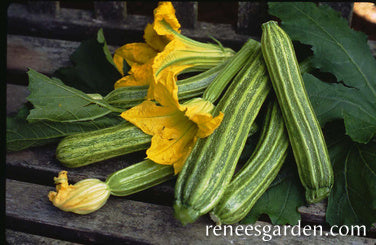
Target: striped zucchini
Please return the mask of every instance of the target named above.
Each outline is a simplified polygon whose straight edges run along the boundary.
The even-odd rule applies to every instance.
[[[206,88],[213,80],[228,62],[229,61],[225,61],[210,69],[197,75],[184,79],[177,81],[178,89],[178,96],[179,100],[185,100],[200,96],[201,96]],[[147,94],[148,86],[131,86],[129,87],[122,87],[114,90],[109,93],[104,99],[112,106],[119,108],[126,109],[134,106],[139,104],[144,101]]]
[[[125,122],[118,125],[94,131],[77,134],[64,138],[58,145],[56,152],[56,157],[64,166],[72,168],[84,166],[93,163],[129,153],[146,149],[150,146],[151,136],[144,133],[138,128],[128,122]]]
[[[298,169],[300,179],[306,190],[306,198],[309,203],[315,203],[327,197],[333,185],[333,172],[324,138],[320,127],[306,92],[292,43],[289,37],[278,25],[276,21],[270,21],[262,25],[262,52],[268,68],[269,74],[281,108]]]
[[[214,114],[218,114],[221,110],[225,115],[221,124],[209,137],[198,140],[178,177],[175,189],[175,201],[174,205],[175,215],[183,224],[192,223],[200,216],[208,212],[217,204],[221,197],[234,172],[237,161],[245,144],[250,128],[271,88],[262,56],[259,42],[249,40],[257,47],[245,62],[242,69],[237,75],[216,107]]]
[[[174,168],[170,165],[163,165],[155,163],[150,160],[146,160],[130,166],[113,173],[106,179],[106,183],[109,185],[112,195],[119,196],[126,196],[149,188],[156,185],[164,182],[173,178],[174,176]]]
[[[252,155],[242,168],[238,172],[227,187],[224,194],[217,205],[211,213],[212,219],[219,224],[223,223],[228,224],[232,224],[238,222],[246,216],[256,202],[267,189],[277,175],[287,155],[287,151],[289,144],[288,137],[278,103],[275,99],[269,103],[266,117],[264,121],[262,132],[257,145]]]

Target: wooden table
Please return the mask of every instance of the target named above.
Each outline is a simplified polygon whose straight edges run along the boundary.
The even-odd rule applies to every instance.
[[[56,144],[24,150],[6,154],[6,242],[12,244],[144,244],[263,244],[262,237],[228,236],[206,236],[206,225],[214,225],[208,216],[201,217],[196,223],[183,227],[173,216],[172,205],[175,179],[145,191],[124,198],[110,197],[106,205],[98,211],[88,215],[79,215],[63,212],[53,206],[47,199],[48,192],[55,189],[53,179],[62,170],[66,170],[55,158]],[[79,41],[95,36],[96,31],[102,26],[108,37],[111,51],[123,43],[136,41],[142,37],[143,28],[150,18],[146,16],[128,16],[124,21],[124,14],[107,14],[126,9],[123,2],[95,2],[95,11],[59,8],[58,2],[40,2],[28,4],[11,4],[8,10],[7,61],[7,115],[14,113],[26,100],[27,95],[25,70],[29,67],[48,75],[60,67],[69,65],[69,55],[79,46]],[[194,16],[197,11],[197,2],[181,2],[176,4],[182,25],[187,27],[182,33],[199,40],[208,40],[207,34],[212,34],[215,38],[220,31],[221,35],[220,41],[225,45],[237,49],[250,35],[240,34],[246,30],[250,31],[249,20],[238,21],[236,30],[229,25],[198,22]],[[143,159],[145,153],[135,153],[80,168],[68,170],[69,181],[73,183],[86,178],[97,178],[103,180],[111,173]],[[376,239],[369,237],[310,237],[290,235],[272,238],[271,244],[376,244]],[[298,209],[302,217],[302,224],[325,224],[325,202]],[[240,3],[239,16],[244,16],[245,9],[264,8],[263,4]],[[265,219],[255,223],[263,227],[271,224]],[[369,235],[375,237],[375,232]]]

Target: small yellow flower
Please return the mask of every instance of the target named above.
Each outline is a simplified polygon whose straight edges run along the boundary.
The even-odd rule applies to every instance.
[[[115,89],[120,87],[149,85],[152,87],[148,93],[148,99],[153,99],[153,83],[157,83],[157,76],[155,72],[157,73],[165,68],[173,65],[176,73],[192,71],[203,71],[211,68],[234,54],[234,51],[217,45],[198,42],[188,38],[180,34],[180,25],[175,15],[175,10],[171,2],[160,2],[158,6],[154,11],[154,20],[153,24],[148,24],[145,29],[144,34],[145,43],[135,43],[127,44],[115,51],[114,58],[114,62],[119,71],[123,75],[124,58],[131,67],[128,75],[118,80],[115,84]]]
[[[50,191],[48,195],[49,199],[53,204],[55,206],[64,211],[69,212],[73,212],[79,214],[88,214],[97,210],[103,206],[106,202],[110,195],[110,190],[107,184],[97,179],[87,179],[80,181],[73,185],[68,185],[67,171],[61,171],[58,176],[59,177],[54,177],[57,192]]]
[[[197,139],[209,136],[220,124],[223,118],[223,113],[220,112],[218,116],[214,117],[211,113],[214,107],[211,103],[200,98],[196,98],[183,104],[179,104],[177,96],[177,86],[174,80],[176,80],[176,74],[169,69],[164,69],[161,73],[161,77],[164,82],[156,84],[155,89],[156,100],[159,105],[152,101],[146,101],[122,113],[121,116],[135,125],[147,134],[152,135],[151,146],[146,152],[149,159],[159,164],[173,165],[176,174],[180,172]]]

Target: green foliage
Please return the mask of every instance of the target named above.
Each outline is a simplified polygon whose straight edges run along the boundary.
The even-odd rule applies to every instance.
[[[94,95],[89,95],[77,89],[65,85],[58,79],[54,78],[50,78],[33,70],[29,70],[28,74],[29,78],[29,85],[28,87],[30,94],[27,99],[32,103],[34,107],[27,118],[28,122],[34,122],[40,120],[46,120],[58,122],[70,122],[91,120],[102,117],[112,112],[113,107],[103,100],[100,95],[96,95],[97,99]]]
[[[340,83],[325,83],[314,76],[310,74],[304,74],[303,77],[308,95],[318,118],[323,122],[336,118],[343,118],[346,128],[346,134],[350,135],[353,139],[368,138],[368,134],[373,131],[376,132],[376,114],[376,105],[373,105],[367,101],[368,96],[364,93],[365,90],[355,88],[347,87]]]
[[[28,123],[26,120],[27,115],[29,114],[29,110],[24,106],[15,117],[7,117],[6,122],[7,123],[6,136],[7,150],[12,151],[17,151],[31,147],[44,145],[49,143],[56,142],[63,137],[74,134],[89,131],[95,130],[116,125],[124,121],[123,119],[116,115],[111,114],[99,119],[82,122],[68,123],[45,121],[47,120],[40,121],[33,123]]]
[[[105,95],[114,89],[114,84],[121,76],[113,64],[113,61],[104,38],[102,30],[98,30],[97,39],[92,39],[82,42],[78,49],[71,55],[71,60],[74,65],[73,67],[69,67],[61,68],[55,72],[54,76],[60,78],[66,85],[74,87],[86,93],[100,93],[101,95]]]
[[[335,175],[335,183],[328,200],[328,204],[326,216],[327,222],[332,225],[342,224],[349,225],[365,225],[369,228],[376,220],[376,142],[372,141],[367,144],[360,144],[352,141],[348,136],[344,135],[343,125],[336,123],[328,126],[330,126],[327,132],[327,139],[328,147]]]
[[[367,143],[376,133],[376,60],[373,58],[366,41],[367,39],[364,33],[356,32],[349,27],[345,19],[341,18],[338,12],[325,5],[318,7],[313,3],[293,2],[288,3],[269,3],[269,12],[282,20],[282,27],[290,36],[293,40],[297,40],[305,44],[312,45],[313,54],[312,65],[324,72],[329,72],[336,76],[337,80],[341,82],[330,86],[324,83],[319,83],[314,85],[315,90],[308,92],[317,95],[322,91],[326,91],[323,96],[316,96],[312,97],[312,103],[317,105],[322,104],[317,112],[320,121],[323,125],[327,122],[336,119],[344,119],[346,128],[346,133],[355,141],[361,143]]]
[[[274,181],[269,188],[256,203],[250,212],[241,222],[244,224],[254,223],[257,221],[261,214],[266,214],[270,217],[271,221],[274,225],[293,224],[291,225],[297,224],[301,214],[297,210],[297,208],[305,204],[305,198],[304,189],[300,183],[295,163],[292,157],[291,157],[286,160],[282,169]]]

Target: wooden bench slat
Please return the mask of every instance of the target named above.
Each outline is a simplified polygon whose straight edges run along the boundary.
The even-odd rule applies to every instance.
[[[7,116],[14,115],[16,114],[19,109],[23,106],[23,104],[27,102],[26,98],[30,93],[27,88],[26,86],[10,84],[7,84],[6,87],[6,114]]]
[[[57,69],[73,65],[69,58],[79,46],[80,42],[44,38],[18,35],[7,34],[7,59],[8,83],[28,85],[26,73],[29,67],[30,68],[47,75],[52,75]],[[119,46],[108,45],[110,52],[114,52]],[[22,76],[15,76],[17,75],[24,75]]]
[[[261,36],[261,24],[267,21],[269,16],[267,12],[267,2],[255,2],[252,1],[248,2],[238,2],[238,16],[236,29],[238,33],[243,34],[249,34]]]
[[[30,68],[45,74],[51,74],[59,68],[72,65],[69,59],[70,55],[75,51],[80,44],[79,42],[50,39],[16,35],[7,35],[7,70],[13,72],[27,72],[27,68]]]
[[[127,16],[127,11],[126,2],[116,1],[95,1],[94,4],[95,14],[97,19],[105,21],[114,22],[119,22],[123,23],[126,20]]]
[[[60,9],[60,3],[57,1],[28,1],[27,6],[29,11],[36,14],[46,14],[51,16],[55,16],[59,13]]]
[[[105,206],[96,212],[88,215],[79,215],[63,212],[54,207],[47,199],[47,193],[54,188],[50,187],[11,180],[6,181],[6,218],[8,229],[21,229],[26,232],[76,242],[102,243],[110,240],[115,243],[127,243],[136,242],[158,244],[234,244],[263,244],[261,237],[251,236],[246,237],[224,236],[205,235],[207,225],[214,225],[205,215],[196,222],[184,227],[173,217],[173,209],[169,207],[150,204],[117,198],[110,198]],[[375,239],[356,237],[333,237],[327,236],[317,237],[289,236],[273,237],[274,244],[284,244],[288,243],[301,244],[318,244],[322,243],[329,244],[352,244],[357,243],[374,244]],[[262,227],[270,224],[264,222],[255,223]]]
[[[36,235],[31,234],[13,230],[7,229],[5,232],[6,240],[7,244],[12,245],[26,245],[35,244],[66,245],[79,245],[78,243],[74,243],[66,241],[60,240],[42,236]]]
[[[191,29],[195,28],[197,24],[198,12],[198,3],[196,2],[188,1],[184,2],[178,1],[174,1],[173,4],[176,11],[176,16],[180,23],[182,28],[187,28]]]
[[[103,28],[106,39],[109,44],[121,46],[129,42],[143,42],[143,32],[146,24],[153,21],[151,17],[136,15],[129,15],[124,23],[100,21],[94,18],[94,14],[90,11],[62,8],[58,17],[56,18],[29,13],[26,7],[21,4],[11,3],[8,9],[8,26],[7,30],[9,34],[26,35],[65,40],[80,41],[94,37],[99,29]],[[249,36],[237,34],[230,24],[215,24],[202,22],[198,22],[195,29],[182,28],[182,33],[199,41],[207,41],[214,42],[208,37],[210,35],[221,41],[223,45],[235,49],[239,49]]]

